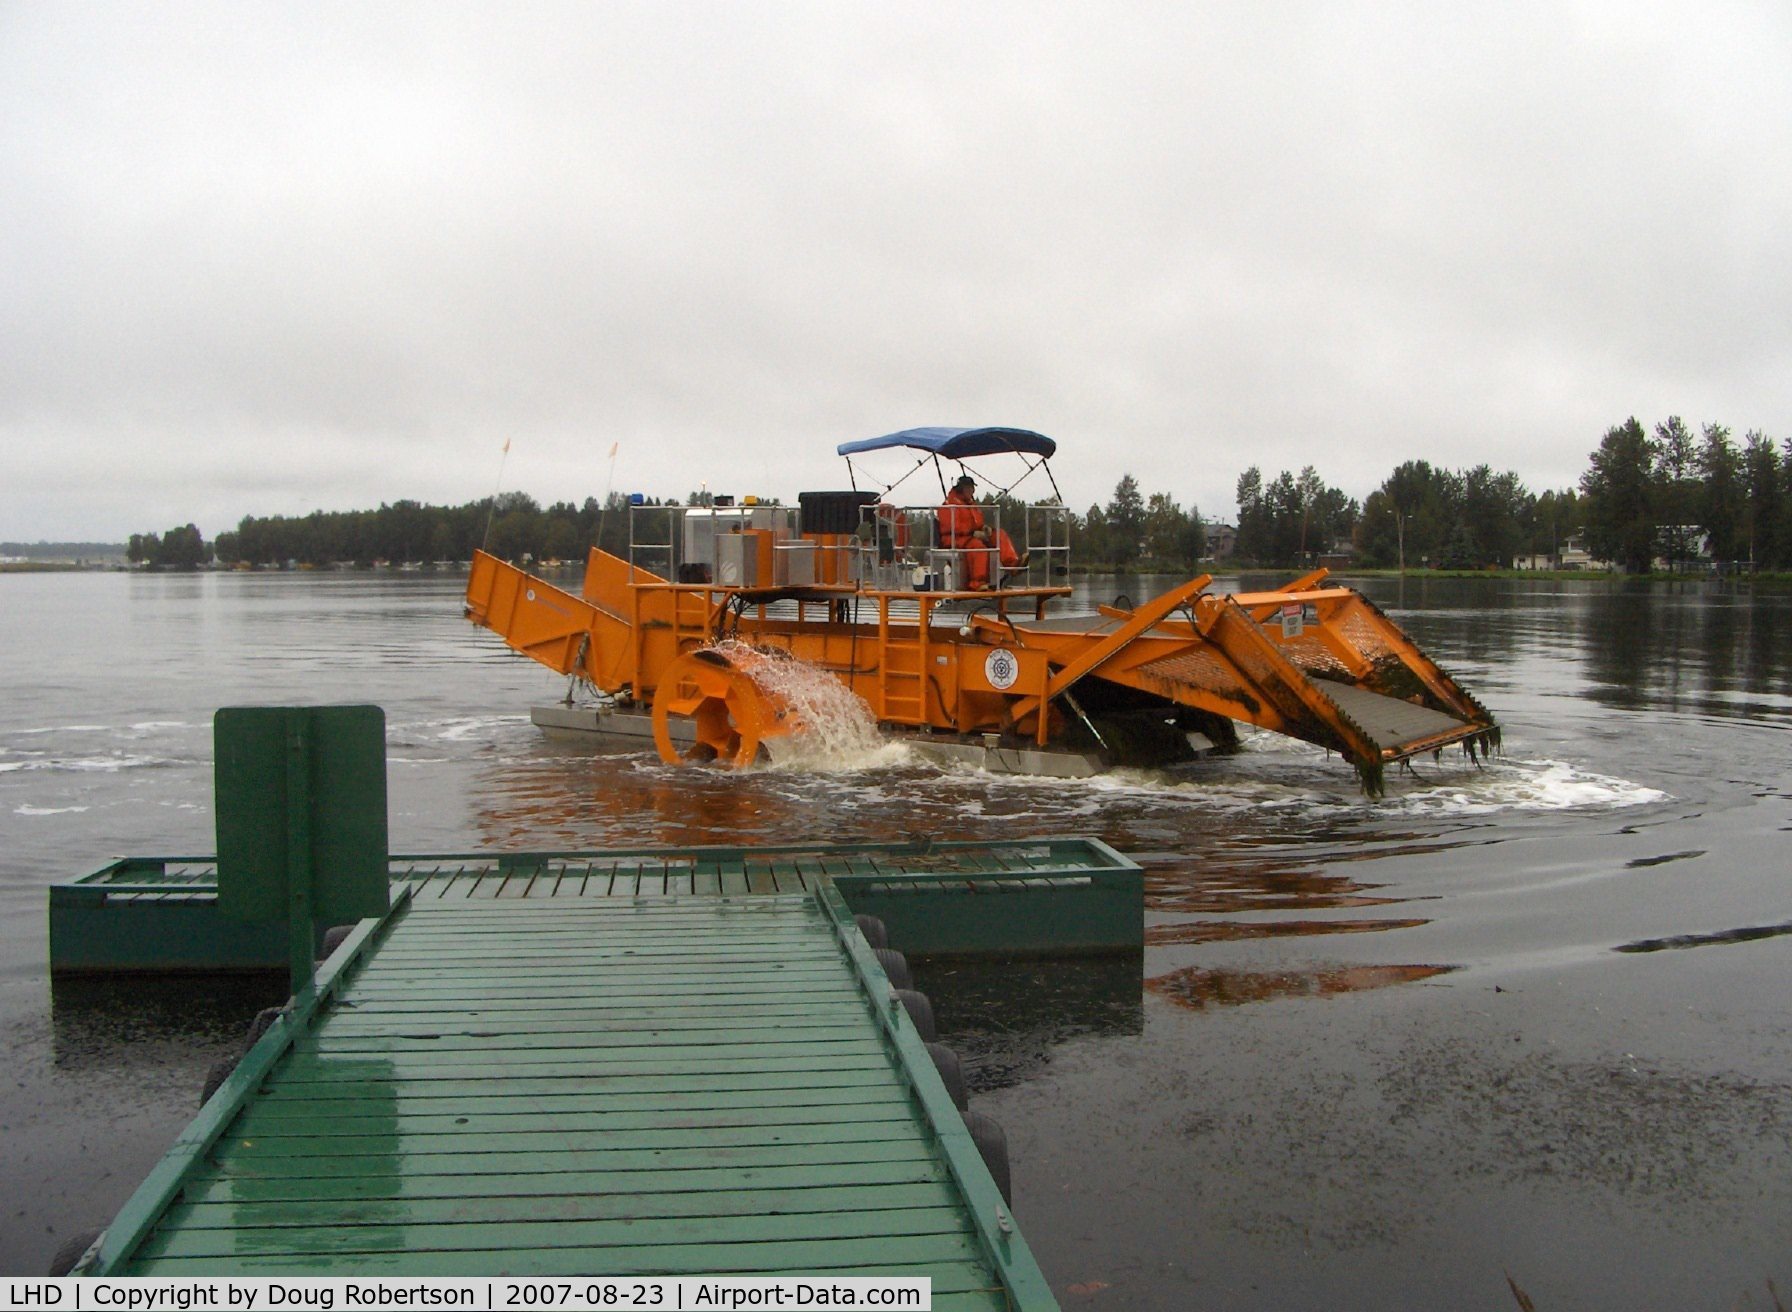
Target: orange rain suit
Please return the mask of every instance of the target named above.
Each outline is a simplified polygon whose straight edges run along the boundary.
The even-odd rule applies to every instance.
[[[997,555],[1003,570],[1015,568],[1021,560],[1007,531],[996,529],[994,549],[990,545],[990,535],[981,510],[970,498],[954,487],[947,495],[946,501],[937,511],[940,547],[962,551],[965,565],[964,587],[968,590],[983,590],[989,586],[990,558]]]

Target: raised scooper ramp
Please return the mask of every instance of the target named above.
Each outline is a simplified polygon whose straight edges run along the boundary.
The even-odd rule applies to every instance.
[[[1367,792],[1379,794],[1385,766],[1458,743],[1473,755],[1498,745],[1498,727],[1488,712],[1428,657],[1381,611],[1352,589],[1325,585],[1326,573],[1318,570],[1278,591],[1224,596],[1206,592],[1206,578],[1196,579],[1130,612],[1109,608],[1079,624],[1074,616],[1012,626],[1024,643],[1046,650],[1051,673],[1043,698],[1065,698],[1084,679],[1120,685],[1161,701],[1261,727],[1337,751],[1356,768]]]

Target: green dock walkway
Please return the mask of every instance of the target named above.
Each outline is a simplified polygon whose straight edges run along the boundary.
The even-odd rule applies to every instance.
[[[114,1223],[85,1270],[95,1274],[481,1275],[874,1274],[931,1276],[936,1308],[1050,1308],[1056,1305],[916,1033],[834,888],[744,896],[634,896],[606,885],[603,896],[458,896],[435,879],[401,893],[384,919],[364,921],[287,1014],[264,1034]]]
[[[624,851],[472,853],[389,856],[385,865],[393,892],[409,889],[417,902],[572,901],[643,896],[714,897],[811,893],[831,885],[841,890],[854,911],[882,917],[899,946],[913,953],[1060,954],[1138,951],[1142,943],[1142,883],[1138,866],[1097,839],[1058,836],[1017,841],[830,844],[632,849]],[[124,857],[74,882],[54,884],[49,891],[50,962],[54,974],[280,969],[289,960],[286,927],[278,923],[248,923],[221,915],[215,857]]]

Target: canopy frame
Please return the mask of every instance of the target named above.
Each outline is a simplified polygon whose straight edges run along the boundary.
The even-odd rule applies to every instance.
[[[846,459],[851,487],[859,491],[858,470],[852,458],[854,454],[893,449],[917,450],[924,453],[895,480],[887,483],[867,475],[872,483],[882,483],[878,493],[885,496],[917,472],[931,464],[938,478],[942,500],[948,489],[947,472],[941,460],[955,461],[960,475],[968,474],[967,459],[1008,452],[1019,456],[1024,467],[1021,475],[1006,485],[987,479],[1001,496],[1012,496],[1013,489],[1034,473],[1043,470],[1057,501],[1063,500],[1049,466],[1049,457],[1056,452],[1055,440],[1030,430],[1002,427],[961,428],[927,427],[905,430],[870,439],[841,443],[836,451]]]

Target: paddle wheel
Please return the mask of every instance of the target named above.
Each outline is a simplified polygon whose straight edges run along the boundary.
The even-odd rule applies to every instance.
[[[753,764],[771,751],[769,743],[798,729],[799,723],[788,704],[755,681],[751,672],[757,664],[775,658],[736,642],[723,648],[697,648],[675,659],[662,675],[652,701],[653,740],[662,759],[669,764],[713,761],[738,767]],[[693,726],[695,742],[685,747],[674,741],[671,726],[675,718],[687,718]]]

